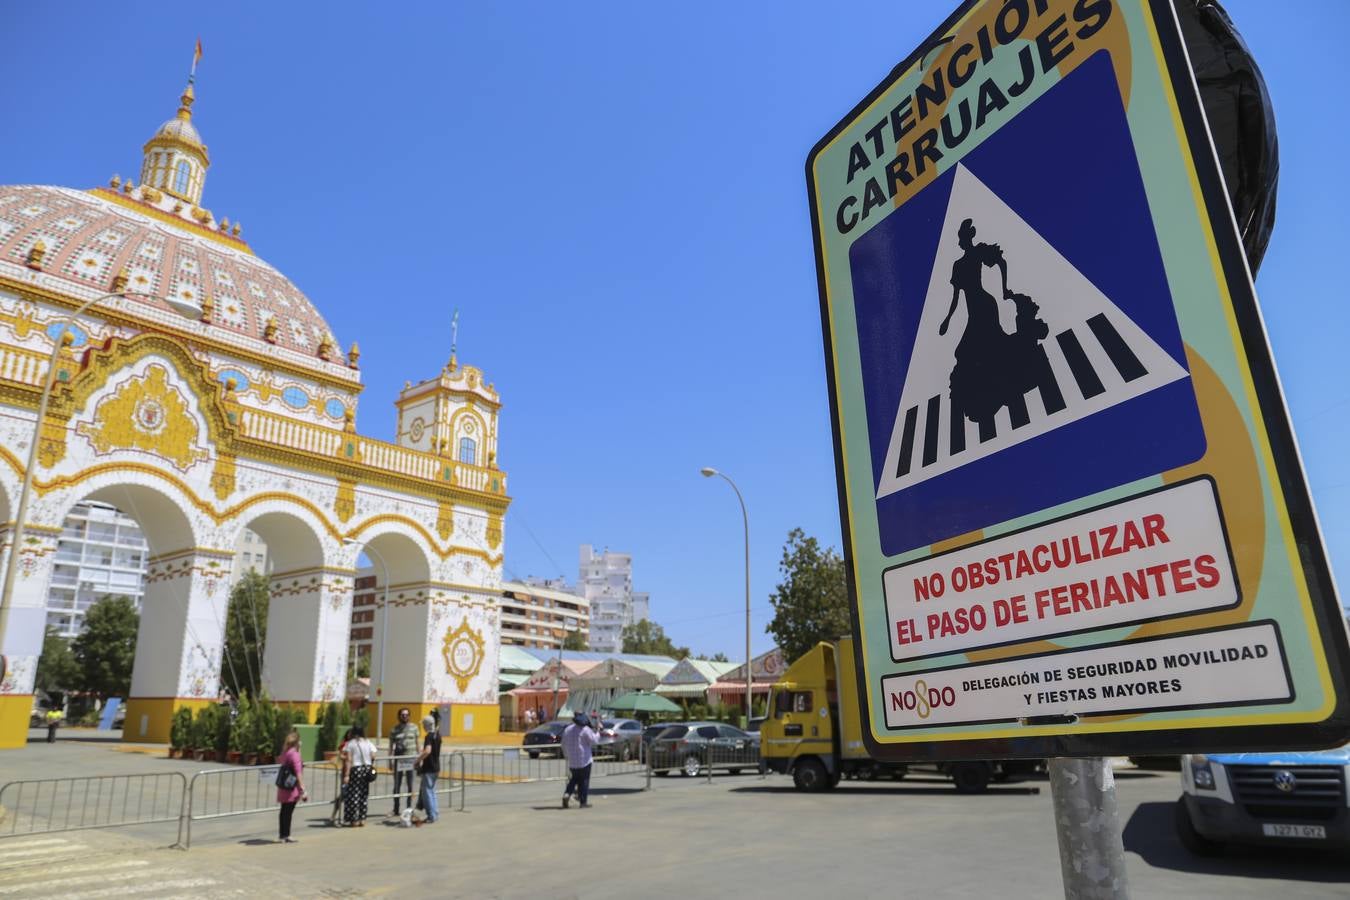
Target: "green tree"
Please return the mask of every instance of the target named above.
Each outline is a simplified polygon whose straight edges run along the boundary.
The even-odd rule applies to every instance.
[[[563,650],[583,651],[588,650],[588,641],[586,635],[579,631],[570,631],[565,634],[562,646]]]
[[[262,681],[262,661],[266,638],[267,617],[270,596],[268,577],[253,570],[246,571],[232,589],[226,613],[225,643],[221,675],[223,686],[236,698],[248,695],[257,697]]]
[[[139,620],[133,601],[125,596],[106,596],[90,606],[85,615],[83,631],[72,641],[71,650],[78,667],[78,689],[95,695],[101,699],[112,697],[125,697],[129,694]]]
[[[58,634],[54,628],[48,627],[45,632],[43,646],[35,677],[35,689],[41,692],[48,693],[70,690],[80,683],[80,670],[68,642]]]
[[[701,660],[719,662],[730,662],[729,658],[723,652],[719,652],[710,657],[705,654],[701,654],[694,658]]]
[[[626,653],[668,656],[677,659],[683,659],[691,655],[689,647],[677,647],[665,633],[663,628],[657,623],[645,619],[624,627],[622,631],[622,652]]]
[[[783,579],[769,598],[775,613],[766,630],[773,635],[786,660],[796,660],[819,642],[834,640],[851,631],[844,564],[842,557],[832,548],[822,548],[816,537],[809,537],[798,527],[789,532],[780,564]]]

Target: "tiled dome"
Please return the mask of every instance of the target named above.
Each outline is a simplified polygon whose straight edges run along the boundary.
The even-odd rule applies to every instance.
[[[332,332],[309,300],[281,273],[252,254],[247,244],[218,226],[206,210],[182,208],[182,204],[141,188],[136,195],[101,188],[86,192],[58,187],[21,185],[0,187],[0,274],[18,280],[30,273],[29,254],[35,244],[43,244],[42,272],[53,277],[87,289],[112,290],[115,277],[125,272],[129,298],[164,311],[168,307],[155,296],[174,296],[211,307],[210,326],[266,345],[261,353],[280,346],[312,358],[319,369],[335,365],[319,358],[320,343]],[[274,340],[266,340],[268,320],[275,319]]]

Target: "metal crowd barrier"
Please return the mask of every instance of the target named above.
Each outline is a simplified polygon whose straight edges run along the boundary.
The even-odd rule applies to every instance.
[[[0,787],[0,807],[6,815],[0,822],[0,837],[55,833],[78,830],[179,821],[179,839],[181,843],[183,825],[182,814],[188,791],[187,779],[182,771],[165,773],[88,776],[10,782]]]
[[[194,775],[188,786],[179,843],[184,850],[190,847],[192,822],[235,816],[277,812],[275,780],[279,766],[274,764],[260,767],[205,770]],[[340,761],[333,760],[306,765],[302,774],[309,800],[297,804],[297,809],[329,806],[332,810],[330,817],[335,826],[341,821],[344,796]],[[459,811],[465,810],[465,766],[462,752],[448,751],[441,754],[441,769],[437,782],[437,796],[460,792]],[[410,768],[417,756],[376,756],[376,781],[370,785],[367,802],[395,798],[393,772],[405,766]],[[397,795],[414,803],[420,781],[415,774],[412,792],[402,791]],[[459,760],[459,785],[454,785],[455,759]]]
[[[190,848],[193,823],[229,817],[277,813],[275,778],[279,767],[275,764],[256,767],[226,767],[199,771],[190,776],[182,772],[89,776],[11,782],[0,787],[0,837],[54,833],[83,829],[178,822],[177,848]],[[436,789],[438,797],[459,793],[459,811],[465,811],[468,785],[513,784],[566,780],[571,774],[559,751],[545,750],[532,759],[526,747],[443,751]],[[341,821],[343,793],[339,761],[306,764],[303,773],[308,799],[297,808],[331,807],[334,825]],[[394,772],[411,768],[416,756],[376,756],[376,781],[369,787],[368,802],[395,799]],[[605,756],[594,759],[592,777],[643,775],[650,790],[653,767],[646,753],[624,760]],[[412,792],[405,788],[396,795],[414,803],[421,779],[414,774]],[[726,761],[705,755],[701,769],[725,768]]]
[[[459,751],[465,759],[465,780],[476,785],[499,784],[519,784],[566,780],[570,777],[570,772],[560,750],[552,747],[536,749],[522,747],[481,749]],[[643,775],[648,767],[636,755],[626,761],[606,756],[593,758],[592,778],[623,775]],[[531,751],[538,755],[531,757]]]

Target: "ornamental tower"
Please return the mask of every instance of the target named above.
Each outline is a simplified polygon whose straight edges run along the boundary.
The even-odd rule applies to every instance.
[[[395,404],[398,411],[397,441],[400,445],[449,458],[465,464],[497,470],[497,435],[500,398],[493,384],[485,381],[481,370],[472,366],[460,365],[452,351],[450,360],[437,377],[416,384],[406,383]]]
[[[207,149],[192,121],[191,107],[195,99],[193,86],[190,80],[180,98],[180,105],[175,117],[164,122],[143,148],[144,155],[140,183],[159,190],[196,207],[200,205],[206,170],[210,165]]]

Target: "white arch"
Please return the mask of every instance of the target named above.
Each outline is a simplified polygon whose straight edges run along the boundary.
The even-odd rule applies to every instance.
[[[197,515],[190,513],[195,505],[190,497],[170,481],[139,473],[108,471],[95,476],[62,493],[54,506],[60,513],[52,524],[59,526],[77,503],[87,500],[108,503],[136,521],[144,534],[152,556],[161,556],[167,553],[199,546],[203,529]]]
[[[282,498],[271,498],[252,506],[227,524],[230,548],[236,547],[245,527],[258,534],[267,545],[268,560],[277,575],[329,565],[335,555],[331,550],[332,541],[328,537],[326,524],[303,504]]]
[[[369,548],[378,559],[372,559],[382,581],[387,567],[389,584],[424,584],[430,581],[434,570],[435,555],[422,534],[407,524],[396,520],[385,520],[377,523],[361,531],[355,539],[360,546],[352,546],[354,562],[357,554]]]

